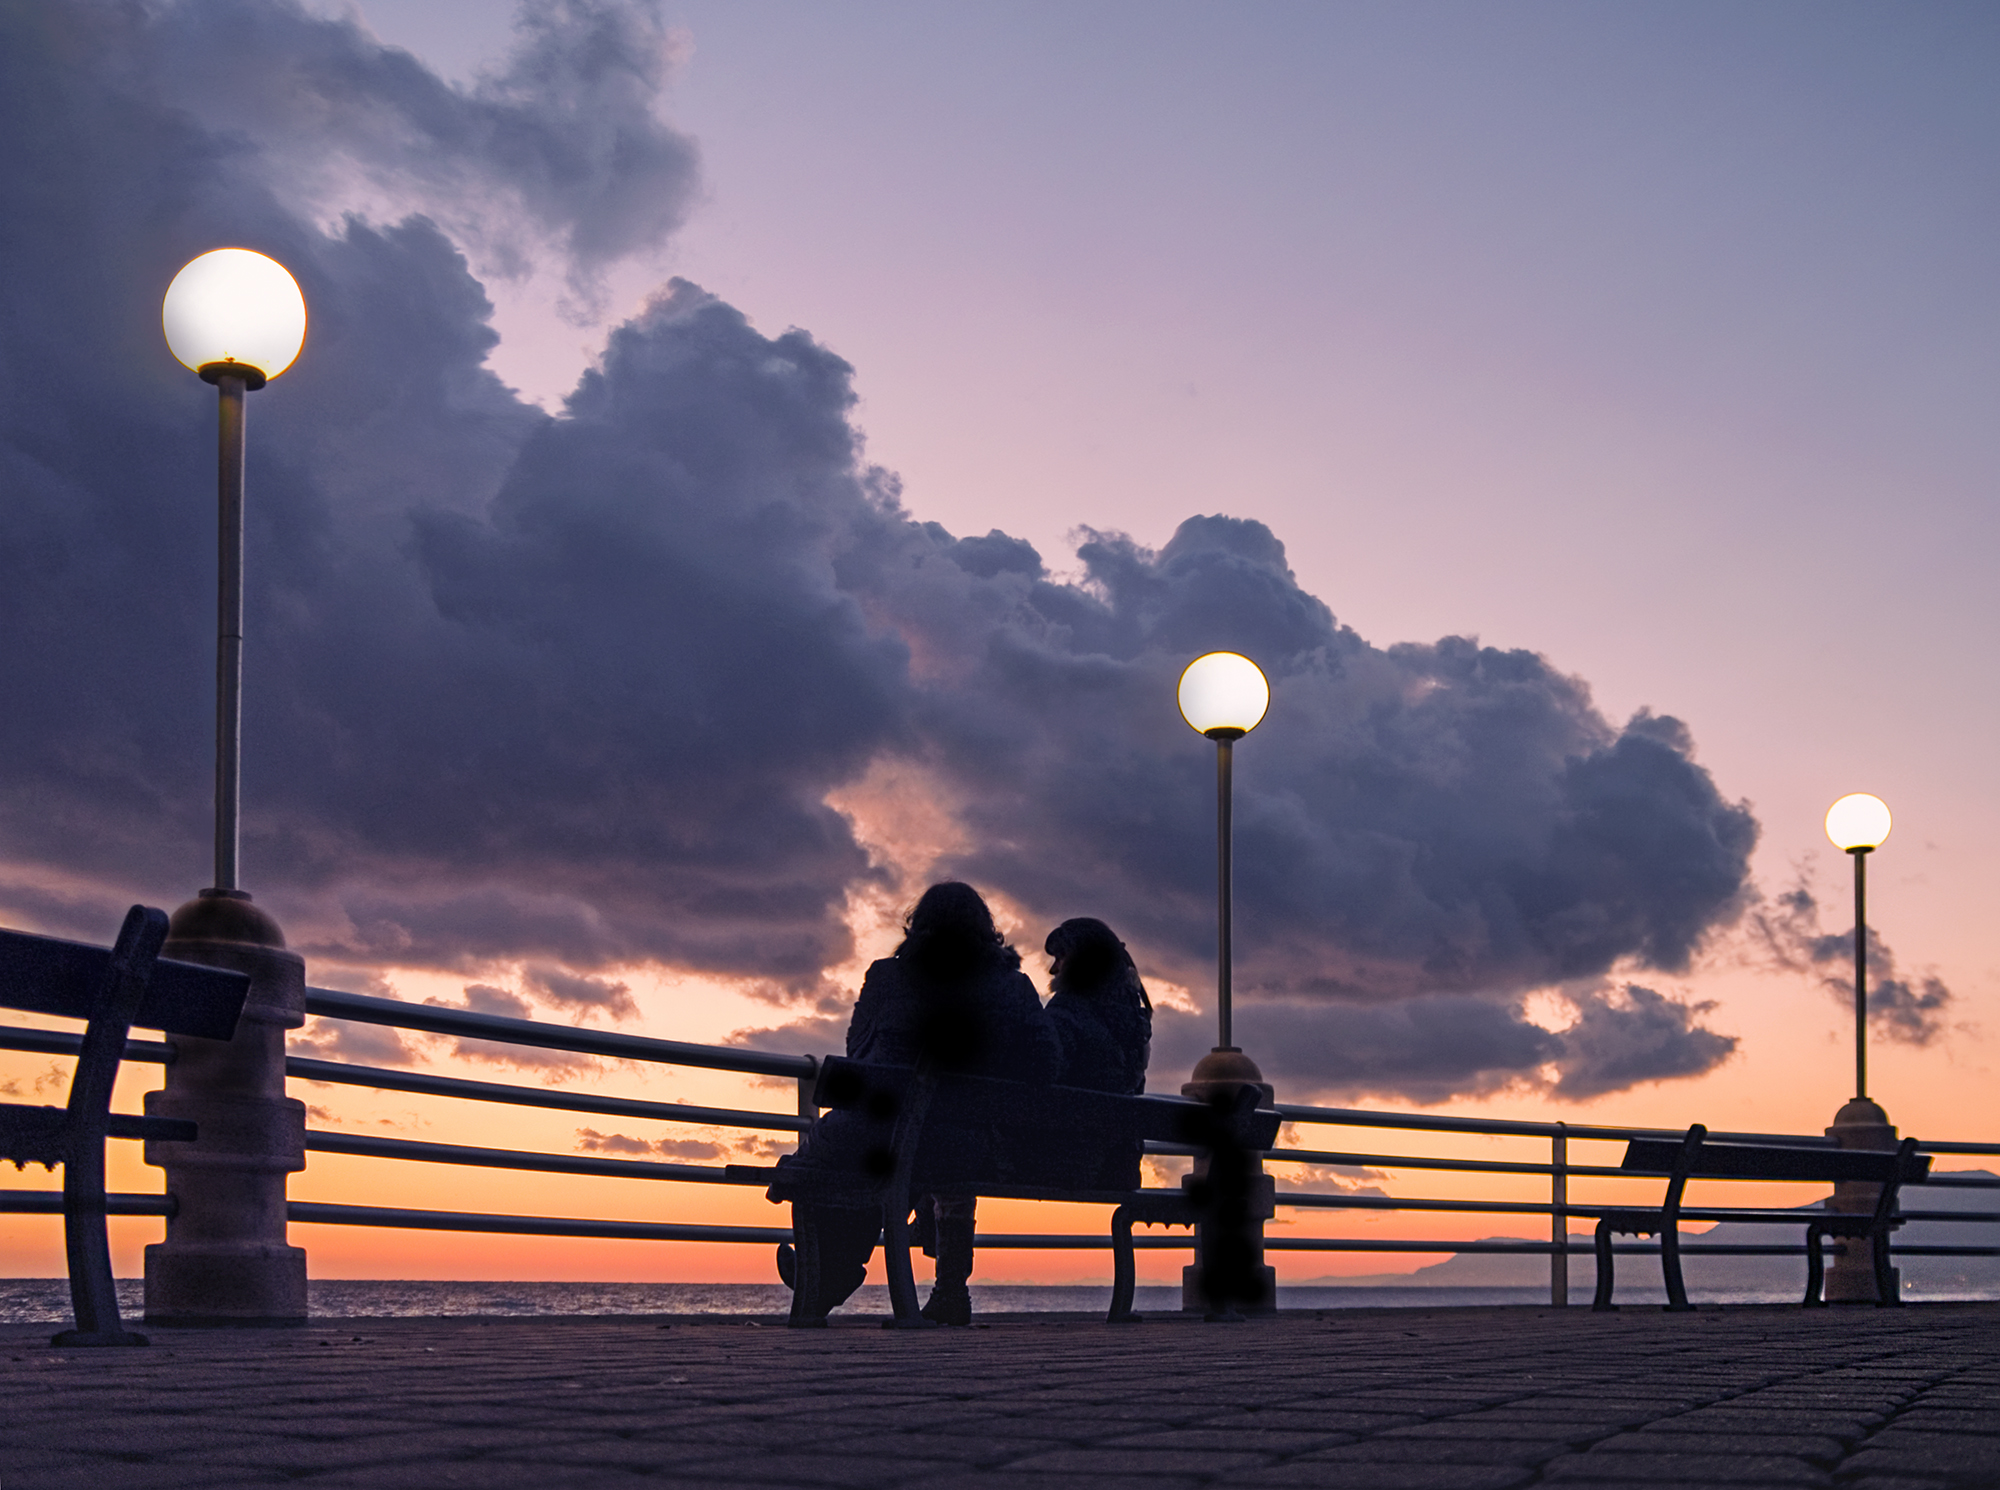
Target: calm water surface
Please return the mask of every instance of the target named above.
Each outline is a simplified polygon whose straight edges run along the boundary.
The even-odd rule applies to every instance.
[[[310,1308],[315,1318],[579,1315],[783,1315],[789,1307],[789,1292],[780,1285],[716,1284],[324,1280],[309,1283]],[[1339,1286],[1279,1287],[1278,1302],[1285,1309],[1383,1308],[1547,1304],[1547,1287]],[[991,1314],[1055,1312],[1100,1313],[1109,1306],[1110,1286],[1043,1286],[973,1285],[975,1311]],[[0,1279],[0,1323],[55,1323],[69,1317],[68,1286],[63,1279]],[[1796,1289],[1703,1293],[1699,1301],[1714,1303],[1795,1303]],[[1134,1303],[1141,1312],[1171,1313],[1179,1310],[1178,1286],[1139,1286]],[[872,1285],[863,1287],[840,1312],[885,1315],[890,1311],[886,1287]],[[140,1280],[119,1280],[120,1309],[135,1320],[144,1311]],[[1620,1302],[1664,1302],[1661,1292],[1620,1288]],[[2000,1299],[1994,1289],[1935,1295],[1939,1297]],[[1571,1305],[1588,1307],[1589,1292],[1571,1288]],[[1907,1296],[1914,1302],[1932,1296],[1913,1287]]]

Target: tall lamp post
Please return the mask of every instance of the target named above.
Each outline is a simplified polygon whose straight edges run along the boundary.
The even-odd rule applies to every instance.
[[[1866,857],[1886,840],[1891,830],[1891,815],[1885,803],[1870,793],[1847,794],[1830,806],[1824,825],[1829,840],[1854,860],[1855,1097],[1841,1107],[1827,1133],[1843,1148],[1882,1150],[1896,1148],[1897,1133],[1884,1110],[1867,1096],[1866,1038],[1867,938],[1866,895]],[[1861,1248],[1847,1247],[1831,1262],[1826,1277],[1826,1298],[1832,1303],[1875,1303],[1878,1298],[1871,1262]],[[1863,1212],[1873,1210],[1879,1190],[1876,1186],[1858,1182],[1837,1183],[1831,1207],[1841,1212]]]
[[[146,1318],[161,1324],[270,1324],[302,1321],[306,1314],[306,1255],[286,1239],[286,1176],[304,1167],[304,1105],[284,1094],[284,1033],[304,1020],[304,965],[298,954],[286,950],[281,929],[239,886],[245,396],[289,368],[303,345],[307,311],[298,285],[286,269],[261,253],[226,247],[197,257],[182,269],[167,289],[161,321],[170,350],[183,364],[217,389],[219,400],[219,548],[213,882],[172,915],[164,955],[247,973],[252,984],[234,1039],[220,1042],[177,1036],[162,1090],[146,1095],[148,1114],[194,1120],[200,1137],[191,1143],[148,1143],[146,1158],[166,1171],[166,1187],[177,1201],[163,1241],[145,1248]]]
[[[163,327],[171,351],[185,365],[219,390],[219,550],[216,749],[214,808],[214,879],[208,897],[238,898],[243,610],[243,523],[246,395],[289,368],[302,347],[306,325],[306,304],[293,276],[274,260],[249,250],[225,247],[205,254],[186,265],[169,286],[163,308]]]
[[[1232,1020],[1232,872],[1233,744],[1261,723],[1271,698],[1267,679],[1253,661],[1235,652],[1213,652],[1194,659],[1182,673],[1177,694],[1182,715],[1191,727],[1217,744],[1217,955],[1218,1043],[1196,1066],[1181,1093],[1197,1101],[1231,1097],[1244,1085],[1257,1086],[1267,1106],[1275,1096],[1256,1064],[1234,1044]],[[1210,1318],[1235,1319],[1235,1303],[1247,1303],[1254,1312],[1269,1312],[1275,1305],[1275,1271],[1263,1263],[1263,1222],[1274,1214],[1274,1188],[1258,1157],[1248,1159],[1248,1174],[1236,1176],[1242,1213],[1228,1221],[1206,1220],[1197,1227],[1197,1263],[1183,1270],[1183,1310],[1204,1312]],[[1187,1184],[1199,1186],[1211,1179],[1207,1161],[1198,1159]],[[1233,1278],[1236,1297],[1217,1296],[1214,1281]]]

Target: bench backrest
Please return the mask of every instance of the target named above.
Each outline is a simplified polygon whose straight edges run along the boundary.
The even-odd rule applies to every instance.
[[[1628,1171],[1665,1175],[1680,1174],[1696,1179],[1782,1180],[1830,1183],[1844,1181],[1915,1183],[1929,1176],[1931,1157],[1897,1152],[1701,1141],[1684,1168],[1681,1161],[1688,1148],[1685,1139],[1630,1139],[1621,1168]]]
[[[110,949],[0,928],[0,1007],[87,1020],[92,1016],[110,971]],[[248,992],[249,978],[241,973],[158,958],[133,1025],[170,1033],[222,1040],[230,1039]]]
[[[934,1121],[998,1123],[1001,1127],[1087,1133],[1106,1137],[1192,1144],[1207,1144],[1219,1119],[1242,1148],[1261,1152],[1273,1147],[1283,1118],[1276,1112],[1246,1103],[1220,1114],[1199,1102],[1158,1096],[1124,1096],[1070,1087],[1046,1086],[970,1076],[947,1076],[938,1080],[932,1113]],[[831,1055],[822,1062],[814,1096],[821,1107],[863,1111],[886,1123],[894,1120],[918,1076],[913,1068],[871,1064]]]

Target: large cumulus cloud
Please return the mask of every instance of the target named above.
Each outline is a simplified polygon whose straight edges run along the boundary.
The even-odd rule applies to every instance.
[[[1434,1097],[1533,1078],[1575,1097],[1704,1069],[1729,1051],[1693,1007],[1617,981],[1624,967],[1679,971],[1739,905],[1756,825],[1696,764],[1685,727],[1650,713],[1616,725],[1544,657],[1466,640],[1374,647],[1298,586],[1276,534],[1244,517],[1191,517],[1157,553],[1115,533],[1085,533],[1079,581],[1055,581],[1033,547],[1000,531],[960,538],[920,519],[862,453],[847,365],[801,330],[769,336],[696,286],[674,282],[622,328],[555,417],[521,402],[485,370],[491,309],[475,269],[525,233],[582,285],[620,255],[651,250],[692,200],[694,148],[659,120],[660,28],[650,5],[578,0],[529,6],[521,50],[504,73],[466,89],[282,0],[124,6],[70,0],[0,9],[0,255],[0,470],[11,539],[1,550],[0,913],[52,929],[98,935],[130,898],[176,902],[205,877],[213,615],[212,396],[158,345],[158,296],[180,262],[222,241],[266,249],[295,269],[315,315],[300,365],[253,399],[245,782],[246,880],[320,965],[444,967],[517,985],[483,994],[615,1017],[632,1006],[608,967],[647,962],[759,980],[827,1007],[822,971],[850,954],[849,898],[921,870],[962,874],[1004,893],[1030,920],[1096,913],[1120,927],[1152,975],[1203,989],[1213,953],[1213,753],[1175,714],[1174,676],[1192,654],[1224,646],[1255,656],[1274,680],[1271,718],[1238,752],[1239,1023],[1342,1087]],[[885,762],[928,784],[958,844],[934,865],[878,863],[833,800]],[[235,75],[274,112],[264,137],[204,106]],[[1523,1013],[1529,991],[1563,987],[1576,1020],[1546,1029]]]

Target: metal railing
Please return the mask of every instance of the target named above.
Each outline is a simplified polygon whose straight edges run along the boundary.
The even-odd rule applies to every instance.
[[[1568,1144],[1682,1137],[1680,1130],[1455,1117],[1280,1103],[1275,1109],[1291,1125],[1549,1142],[1548,1161],[1280,1146],[1264,1154],[1266,1163],[1548,1179],[1547,1200],[1373,1195],[1277,1189],[1276,1204],[1289,1210],[1547,1216],[1549,1241],[1423,1237],[1267,1236],[1266,1251],[1548,1256],[1551,1303],[1567,1303],[1567,1258],[1593,1249],[1568,1237],[1569,1220],[1596,1218],[1615,1204],[1570,1199],[1570,1180],[1650,1179],[1609,1165],[1569,1162]],[[798,1099],[792,1112],[700,1106],[444,1076],[306,1057],[287,1058],[287,1075],[302,1080],[489,1103],[774,1133],[799,1133],[810,1125],[817,1061],[807,1056],[671,1041],[321,989],[307,989],[306,1011],[317,1017],[616,1060],[795,1080]],[[512,1215],[294,1200],[287,1207],[293,1222],[446,1231],[726,1243],[770,1243],[791,1239],[789,1227]],[[410,1162],[710,1185],[763,1183],[716,1166],[440,1143],[308,1129],[307,1151]],[[1105,1233],[980,1233],[981,1249],[1104,1250],[1112,1244]],[[74,1055],[81,1036],[61,1031],[0,1026],[0,1049]],[[1804,1244],[1706,1243],[1696,1236],[1680,1241],[1683,1254],[1803,1256]],[[123,1193],[109,1198],[111,1215],[170,1215],[170,1196]],[[2000,1257],[2000,1247],[1903,1244],[1892,1248],[1900,1256]],[[1833,1140],[1815,1135],[1716,1132],[1713,1140],[1833,1147]],[[59,1191],[6,1191],[0,1197],[15,1211],[61,1210]],[[2000,1213],[1904,1209],[1906,1221],[2000,1222]],[[127,1062],[166,1064],[174,1053],[164,1042],[131,1040],[125,1049]],[[1996,1156],[2000,1143],[1920,1142],[1921,1153]],[[1144,1250],[1192,1250],[1190,1235],[1139,1235],[1133,1243]],[[1929,1187],[2000,1188],[2000,1179],[1942,1175]],[[1695,1223],[1731,1219],[1729,1208],[1686,1206],[1682,1218]],[[1196,1153],[1185,1146],[1148,1143],[1148,1153],[1163,1158]],[[1658,1254],[1657,1243],[1617,1243],[1615,1253]]]

